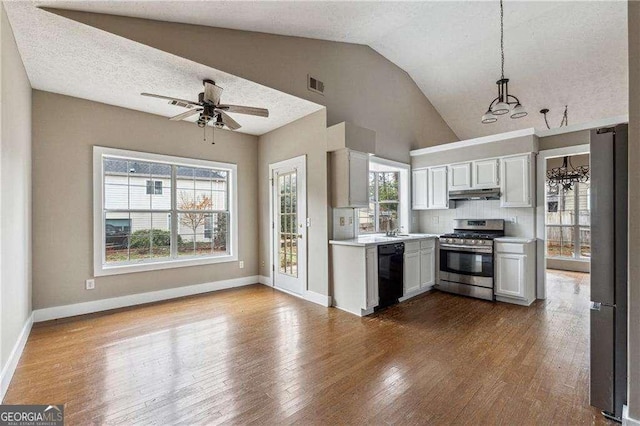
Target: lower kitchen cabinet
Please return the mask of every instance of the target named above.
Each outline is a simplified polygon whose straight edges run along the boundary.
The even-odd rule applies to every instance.
[[[405,243],[404,266],[404,294],[403,299],[410,298],[431,288],[435,283],[435,239],[426,239],[428,240],[414,241],[409,243]]]
[[[378,263],[377,246],[375,246],[366,248],[366,309],[371,309],[379,304],[378,289]]]
[[[525,305],[529,305],[536,299],[536,279],[535,240],[531,240],[522,243],[508,242],[496,242],[495,265],[495,290],[496,300],[500,301]]]
[[[435,242],[433,242],[434,246],[430,248],[421,248],[420,253],[420,264],[421,268],[420,273],[420,288],[432,287],[435,283]]]
[[[420,250],[412,252],[405,252],[404,257],[404,295],[416,292],[420,289],[420,275],[421,269],[420,260]]]

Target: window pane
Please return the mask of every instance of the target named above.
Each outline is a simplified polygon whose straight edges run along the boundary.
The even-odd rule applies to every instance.
[[[152,214],[148,213],[130,212],[132,233],[131,234],[129,260],[133,261],[145,259],[153,257],[152,252]]]
[[[399,172],[378,172],[378,201],[399,201],[398,181],[399,183]]]
[[[591,258],[591,232],[590,228],[580,228],[580,257]]]
[[[379,203],[378,231],[383,232],[390,231],[398,228],[398,203]]]
[[[129,241],[131,229],[131,220],[128,212],[122,213],[116,213],[108,212],[105,218],[105,259],[106,263],[125,262],[129,260]]]
[[[213,223],[213,250],[214,254],[224,255],[230,253],[230,248],[228,243],[229,239],[229,217],[228,213],[216,213],[211,215]]]
[[[369,175],[369,199],[370,201],[374,201],[376,200],[375,187],[376,173],[374,172],[370,172]]]
[[[129,209],[128,192],[128,162],[125,160],[104,158],[103,162],[104,178],[104,200],[106,209]]]
[[[368,209],[358,209],[358,215],[359,233],[368,233],[375,232],[374,213],[374,203],[370,203]]]
[[[552,257],[568,257],[573,258],[574,256],[575,244],[573,240],[573,227],[547,226],[547,256]]]
[[[170,225],[170,221],[165,213],[153,213],[152,216],[151,241],[152,250],[151,250],[153,258],[169,258],[171,255],[171,246],[170,242],[171,238]]]

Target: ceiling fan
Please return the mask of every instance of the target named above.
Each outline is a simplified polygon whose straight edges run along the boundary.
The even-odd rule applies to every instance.
[[[221,128],[226,127],[232,130],[237,130],[242,126],[228,115],[227,112],[251,115],[263,117],[268,117],[269,113],[268,109],[236,105],[220,104],[220,99],[223,89],[215,84],[213,80],[203,80],[204,92],[199,93],[197,102],[178,98],[148,93],[141,93],[142,96],[153,97],[168,100],[170,104],[187,108],[190,110],[170,118],[170,120],[178,121],[196,114],[200,114],[196,124],[203,129],[211,120],[216,128]]]

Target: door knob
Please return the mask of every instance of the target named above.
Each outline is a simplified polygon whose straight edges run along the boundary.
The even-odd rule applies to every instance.
[[[298,234],[298,239],[302,239],[303,237],[303,235],[302,234]]]

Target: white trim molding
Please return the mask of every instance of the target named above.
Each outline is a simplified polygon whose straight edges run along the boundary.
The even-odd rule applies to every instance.
[[[262,284],[269,286],[272,286],[272,281],[270,276],[266,276],[260,275],[259,278],[259,283]]]
[[[316,304],[326,307],[331,307],[331,296],[323,295],[322,294],[307,290],[304,294],[304,298],[309,301]]]
[[[622,425],[625,426],[640,426],[640,420],[629,417],[628,408],[627,404],[623,406]]]
[[[129,295],[74,304],[34,310],[34,321],[38,322],[86,314],[155,302],[231,288],[255,284],[259,283],[259,275],[239,278],[186,286],[150,292]]]
[[[14,345],[5,365],[0,374],[0,402],[3,401],[5,395],[25,347],[34,321],[34,314],[32,313],[28,318],[24,325],[18,338]]]

